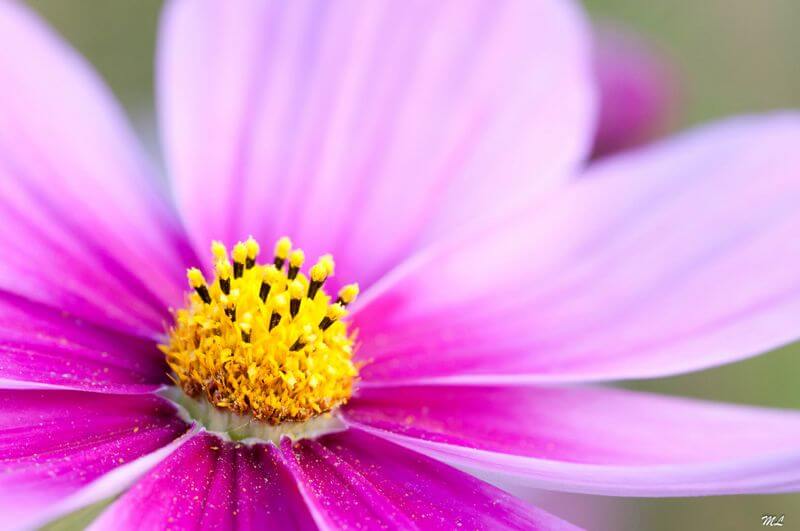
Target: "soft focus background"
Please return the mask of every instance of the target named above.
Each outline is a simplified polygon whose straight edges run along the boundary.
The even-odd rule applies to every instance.
[[[649,2],[638,0],[584,0],[594,20],[606,26],[626,28],[646,42],[669,64],[669,74],[674,76],[669,109],[658,131],[663,134],[732,114],[800,106],[800,33],[795,29],[800,18],[800,0],[664,0]],[[95,65],[121,99],[147,144],[155,149],[155,131],[152,107],[153,60],[160,2],[153,0],[37,0],[28,2],[44,16]],[[564,517],[592,529],[688,530],[693,529],[759,529],[762,513],[786,514],[785,528],[800,528],[800,495],[742,496],[688,499],[630,500],[573,496],[547,496],[539,502]],[[627,383],[630,388],[776,407],[800,408],[800,346],[791,346],[758,358],[723,368],[664,380]]]

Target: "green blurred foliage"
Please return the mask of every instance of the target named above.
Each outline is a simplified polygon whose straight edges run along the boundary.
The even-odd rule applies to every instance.
[[[594,18],[625,24],[653,41],[674,62],[683,79],[683,113],[673,122],[681,127],[733,114],[800,106],[800,31],[795,30],[800,18],[800,0],[585,0],[586,7]],[[96,66],[134,118],[153,111],[153,64],[160,2],[156,0],[30,0],[30,4],[43,15]],[[761,529],[761,513],[786,513],[786,528],[800,527],[800,495],[754,496],[653,500],[596,499],[592,502],[576,494],[573,515],[562,512],[564,516],[591,528],[607,528],[592,516],[579,514],[582,504],[594,503],[601,508],[592,514],[611,511],[615,528],[658,530],[678,529]],[[800,408],[800,387],[796,382],[800,371],[800,346],[795,345],[734,365],[666,379],[627,383],[628,388],[766,406]],[[83,527],[104,505],[97,505],[78,512],[48,529],[75,529]]]
[[[584,0],[585,4],[592,15],[599,19],[620,22],[636,30],[654,42],[674,61],[684,78],[685,92],[685,112],[682,123],[694,123],[731,114],[799,106],[800,102],[800,63],[797,52],[800,47],[800,33],[796,29],[800,16],[800,2],[793,0]]]

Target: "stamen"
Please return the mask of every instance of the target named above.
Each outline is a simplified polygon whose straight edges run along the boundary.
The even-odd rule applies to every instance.
[[[340,304],[344,307],[346,307],[353,302],[359,293],[359,287],[357,283],[346,285],[340,289],[336,303]]]
[[[319,324],[319,328],[324,331],[328,329],[336,320],[345,314],[345,310],[342,304],[336,303],[328,307],[326,315]]]
[[[291,249],[291,240],[287,237],[283,237],[278,240],[275,246],[275,253],[274,264],[277,269],[281,270],[288,256]]]
[[[317,292],[323,285],[329,274],[328,269],[322,258],[310,269],[311,282],[310,282],[307,295],[309,299],[313,300]]]
[[[266,301],[271,289],[271,285],[277,283],[281,276],[280,272],[276,269],[274,265],[266,265],[264,268],[259,294],[259,298],[265,303]]]
[[[226,261],[228,260],[228,255],[226,247],[222,243],[218,241],[213,241],[211,245],[211,251],[215,262]]]
[[[226,259],[217,262],[215,268],[220,288],[222,292],[226,295],[230,293],[230,278],[232,271],[230,262]]]
[[[207,282],[199,268],[187,270],[188,285],[195,291],[187,298],[188,306],[175,312],[175,325],[170,331],[169,343],[161,347],[174,374],[170,376],[190,397],[203,397],[214,406],[272,424],[288,421],[303,421],[337,407],[349,399],[358,372],[352,361],[354,336],[348,332],[345,306],[353,301],[358,293],[357,284],[344,286],[336,303],[325,293],[324,284],[334,273],[334,262],[330,255],[321,256],[306,276],[300,270],[305,260],[304,251],[292,248],[288,237],[276,242],[274,264],[258,265],[259,244],[251,237],[235,245],[231,257],[221,242],[213,242],[210,248],[215,260],[216,278]],[[287,271],[280,269],[288,262]]]
[[[247,249],[244,243],[239,242],[234,246],[233,253],[232,252],[234,261],[233,266],[233,274],[234,278],[241,278],[244,272],[245,264],[247,257]]]
[[[293,280],[289,285],[290,301],[290,313],[292,318],[296,317],[300,309],[301,302],[303,290],[303,286],[301,282],[297,280]]]
[[[260,247],[256,240],[251,236],[249,236],[245,243],[247,251],[246,265],[246,269],[251,269],[255,266],[257,257],[260,251]]]
[[[198,295],[205,304],[211,304],[211,298],[204,278],[200,270],[196,268],[190,268],[187,272],[187,276],[189,281],[189,285],[194,288]]]
[[[294,280],[304,262],[305,258],[304,252],[300,249],[295,249],[297,250],[292,251],[289,257],[289,262],[290,264],[287,276],[289,280]]]
[[[252,321],[252,315],[250,312],[246,312],[242,317],[242,321],[240,324],[241,334],[243,342],[250,343],[251,339]]]
[[[279,324],[283,314],[288,306],[288,301],[285,293],[281,293],[275,297],[274,302],[274,309],[272,315],[271,313],[269,330],[271,331]]]

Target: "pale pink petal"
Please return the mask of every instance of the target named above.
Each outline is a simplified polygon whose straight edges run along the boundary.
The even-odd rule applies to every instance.
[[[70,391],[0,390],[0,512],[5,523],[17,528],[24,528],[37,523],[46,515],[57,516],[54,511],[57,507],[63,510],[76,509],[68,501],[73,497],[81,498],[81,489],[90,488],[96,480],[101,481],[106,474],[124,465],[132,464],[167,445],[187,431],[188,426],[178,418],[176,410],[164,400],[153,395],[110,395]],[[109,490],[102,497],[112,496],[119,491]]]
[[[348,422],[454,464],[542,488],[614,495],[675,496],[747,493],[786,492],[800,488],[800,413],[712,403],[602,388],[439,386],[364,389],[344,410]]]
[[[0,388],[17,387],[37,387],[41,385],[117,393],[136,393],[153,391],[169,381],[167,377],[168,369],[163,355],[152,340],[132,336],[83,321],[73,316],[7,292],[0,290]]]
[[[569,524],[518,500],[496,488],[436,461],[358,430],[352,429],[315,440],[303,440],[293,444],[287,439],[282,442],[281,448],[309,503],[320,528],[340,529],[363,528],[406,529],[416,528],[429,529],[457,528],[470,529],[576,529]]]
[[[611,159],[592,168],[587,179],[579,180],[507,224],[429,250],[407,263],[362,298],[354,319],[360,342],[359,357],[369,362],[361,373],[367,385],[388,382],[566,381],[656,377],[728,363],[786,344],[800,337],[800,208],[800,116],[785,114],[761,117],[740,118],[701,129],[644,150]]]
[[[179,302],[185,283],[182,264],[190,251],[182,231],[155,181],[151,167],[146,163],[119,106],[88,64],[23,7],[13,2],[1,2],[0,7],[0,215],[3,221],[0,225],[0,287],[66,311],[77,316],[138,333],[150,334],[162,331],[168,305]]]
[[[214,435],[202,433],[184,444],[152,470],[111,506],[89,528],[93,530],[115,530],[168,529],[194,530],[207,529],[223,530],[294,529],[315,529],[314,523],[292,477],[287,470],[277,449],[271,445],[247,445],[222,441]]]
[[[585,21],[571,1],[362,1],[331,2],[319,1],[230,3],[174,1],[168,6],[162,26],[158,72],[158,92],[166,154],[177,197],[197,247],[205,252],[212,237],[232,242],[251,233],[272,245],[272,239],[287,233],[313,258],[321,252],[334,252],[340,277],[368,285],[420,242],[478,217],[493,215],[568,176],[587,150],[592,123],[592,89]]]

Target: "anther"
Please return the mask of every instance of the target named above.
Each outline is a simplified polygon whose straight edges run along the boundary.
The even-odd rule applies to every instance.
[[[222,292],[227,295],[230,293],[230,288],[231,264],[226,258],[222,260],[217,262],[215,267],[217,275],[219,281],[219,285]]]
[[[345,314],[345,310],[343,305],[339,303],[336,303],[328,307],[325,317],[321,320],[319,324],[319,328],[324,331],[328,329],[334,322]]]
[[[221,242],[217,241],[213,241],[211,245],[211,251],[215,262],[226,261],[228,260],[228,255],[226,247]]]
[[[225,315],[229,317],[232,322],[236,322],[236,306],[233,298],[226,295],[220,296],[220,301],[223,306]]]
[[[190,287],[194,288],[197,293],[205,304],[211,304],[211,298],[204,278],[200,270],[196,268],[190,268],[187,272],[187,277],[189,281]]]
[[[359,287],[357,283],[355,283],[346,285],[340,289],[336,303],[340,304],[344,307],[346,307],[353,302],[359,293]]]
[[[245,245],[247,250],[246,269],[252,269],[255,265],[257,257],[260,251],[260,247],[257,241],[251,236],[249,236],[245,243]]]
[[[303,290],[303,286],[301,282],[297,280],[293,280],[289,285],[289,292],[291,297],[290,302],[290,314],[292,318],[296,317],[300,309]]]
[[[244,243],[240,242],[234,246],[233,253],[233,276],[237,279],[242,277],[244,271],[245,265],[247,258],[247,249]]]
[[[305,347],[309,343],[313,342],[316,338],[311,332],[311,327],[307,324],[303,329],[301,336],[292,344],[289,350],[292,351],[298,351]]]
[[[242,321],[240,324],[241,334],[243,342],[250,343],[251,339],[252,329],[252,315],[250,312],[246,312],[242,317]]]
[[[273,329],[280,323],[282,317],[281,313],[285,311],[288,305],[287,297],[285,293],[281,293],[275,297],[274,302],[274,308],[270,318],[269,330],[271,331]]]
[[[333,261],[330,255],[324,255],[310,270],[310,281],[307,295],[309,299],[313,300],[316,294],[333,271]]]
[[[287,274],[287,278],[290,280],[294,280],[304,262],[305,258],[304,252],[300,249],[295,249],[297,250],[292,251],[289,257],[289,268]]]
[[[291,249],[291,240],[287,237],[282,237],[276,242],[274,253],[275,253],[274,264],[278,270],[282,269]]]
[[[281,275],[274,265],[267,265],[264,269],[259,292],[259,297],[262,302],[266,302],[268,296],[272,285],[277,282]]]

